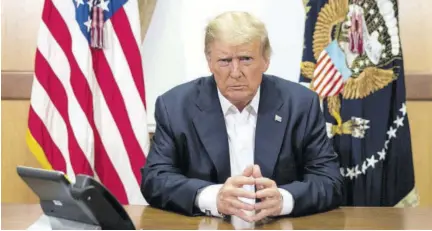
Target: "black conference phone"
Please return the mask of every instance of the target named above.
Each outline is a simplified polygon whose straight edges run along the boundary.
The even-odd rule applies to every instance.
[[[71,184],[70,182],[62,172],[27,167],[21,166],[17,166],[17,173],[31,189],[40,199],[40,204],[43,211],[48,217],[59,218],[96,226],[102,229],[119,229],[123,230],[136,228],[121,204],[117,200],[106,188],[90,176],[82,175],[77,175],[75,184]]]

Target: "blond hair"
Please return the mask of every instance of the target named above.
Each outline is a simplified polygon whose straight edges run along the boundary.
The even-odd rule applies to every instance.
[[[205,30],[205,53],[207,57],[210,55],[210,44],[216,40],[221,40],[235,46],[236,45],[241,45],[259,39],[261,43],[262,53],[265,58],[269,60],[271,53],[271,48],[266,27],[263,22],[248,12],[231,11],[220,14],[209,22]]]

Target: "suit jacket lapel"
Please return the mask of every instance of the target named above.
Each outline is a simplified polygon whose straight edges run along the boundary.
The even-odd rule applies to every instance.
[[[270,178],[272,177],[273,171],[278,158],[280,149],[283,141],[288,118],[282,110],[283,101],[279,92],[271,79],[264,75],[261,87],[261,93],[256,127],[255,148],[255,163],[260,166],[263,177]]]
[[[193,121],[194,126],[204,147],[208,153],[217,171],[218,183],[224,183],[231,174],[230,171],[230,165],[228,140],[224,116],[222,112],[217,92],[216,84],[213,78],[207,78],[202,80],[202,85],[200,86],[198,96],[196,101],[197,111]]]

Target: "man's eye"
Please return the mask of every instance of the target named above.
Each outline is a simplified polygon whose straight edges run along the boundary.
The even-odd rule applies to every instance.
[[[243,61],[250,61],[253,59],[250,57],[240,57],[240,60]]]
[[[220,64],[218,65],[225,66],[229,65],[229,64],[231,61],[231,59],[219,59],[218,63]]]

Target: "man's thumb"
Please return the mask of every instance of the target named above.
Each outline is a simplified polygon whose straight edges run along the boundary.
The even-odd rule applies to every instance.
[[[262,176],[261,171],[259,165],[254,165],[253,168],[253,172],[252,174],[254,178],[261,178]]]
[[[246,167],[243,172],[243,176],[249,177],[252,176],[253,172],[253,165],[249,165],[251,166]]]

